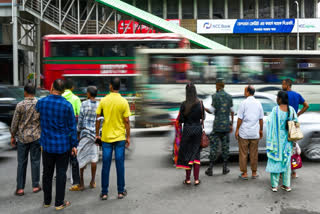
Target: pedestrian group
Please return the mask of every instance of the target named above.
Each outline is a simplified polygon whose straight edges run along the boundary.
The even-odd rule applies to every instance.
[[[28,157],[29,151],[31,159],[33,192],[37,193],[43,189],[44,199],[43,208],[51,207],[52,199],[52,183],[55,171],[56,184],[55,209],[61,210],[71,205],[70,201],[65,200],[65,193],[68,165],[71,164],[72,184],[69,191],[80,191],[85,189],[84,172],[87,165],[91,163],[91,175],[90,188],[96,188],[95,176],[99,155],[98,148],[101,141],[103,153],[102,180],[102,189],[100,197],[105,201],[108,197],[108,193],[110,166],[112,161],[113,150],[115,151],[118,191],[118,199],[124,198],[127,194],[125,187],[125,171],[124,160],[125,148],[130,146],[130,123],[129,118],[131,114],[128,102],[119,94],[120,84],[120,78],[112,78],[109,88],[111,93],[99,102],[94,99],[97,95],[97,89],[94,85],[87,88],[87,100],[81,104],[80,100],[72,91],[74,87],[72,81],[59,79],[55,80],[51,88],[50,95],[39,100],[35,98],[35,88],[31,83],[25,84],[24,91],[25,99],[17,105],[11,127],[11,146],[17,146],[18,165],[17,170],[17,186],[15,194],[19,196],[24,195]],[[40,163],[41,153],[43,166],[42,188],[40,184]],[[103,120],[101,128],[101,118],[103,114]]]
[[[69,201],[65,200],[66,174],[70,162],[71,168],[71,184],[70,191],[80,191],[85,190],[84,171],[89,163],[91,167],[91,178],[89,188],[97,188],[95,179],[97,164],[99,157],[99,146],[102,146],[102,153],[101,200],[107,200],[108,196],[110,168],[114,151],[117,176],[118,199],[124,198],[127,194],[125,187],[125,147],[130,147],[130,109],[127,100],[120,95],[120,78],[113,78],[109,84],[110,93],[98,102],[96,98],[98,90],[95,86],[88,86],[87,91],[87,100],[82,103],[79,98],[72,92],[74,87],[72,81],[59,79],[55,80],[51,88],[50,95],[39,100],[35,98],[36,89],[30,82],[24,86],[24,100],[17,104],[11,126],[11,146],[17,146],[17,185],[15,194],[23,197],[26,178],[26,174],[29,152],[31,161],[32,185],[34,194],[44,189],[44,208],[50,207],[52,202],[52,181],[56,172],[56,183],[55,210],[61,210],[71,205]],[[199,185],[201,141],[203,129],[202,123],[205,119],[206,112],[215,116],[212,132],[209,136],[210,142],[210,164],[205,174],[213,177],[213,170],[218,154],[219,141],[221,143],[223,164],[222,173],[227,175],[230,171],[228,167],[229,151],[229,135],[233,130],[234,114],[232,96],[224,90],[224,83],[222,79],[218,79],[216,85],[216,92],[212,97],[212,103],[211,107],[206,108],[198,98],[195,85],[189,82],[186,87],[186,99],[181,105],[176,124],[175,155],[176,168],[186,169],[186,176],[183,183],[191,186],[191,171],[193,167],[194,184]],[[298,144],[288,141],[288,120],[298,121],[298,117],[310,107],[300,94],[291,90],[292,81],[288,79],[282,82],[283,91],[279,91],[277,98],[278,106],[274,107],[267,120],[266,133],[266,145],[268,161],[266,171],[270,173],[272,191],[278,191],[280,175],[282,175],[282,190],[291,191],[291,177],[297,177],[297,173],[291,171],[291,156],[294,149]],[[258,178],[258,148],[259,142],[263,137],[263,121],[264,113],[261,103],[254,97],[255,91],[254,87],[250,85],[245,88],[244,94],[246,98],[239,106],[235,136],[239,144],[239,151],[240,179],[247,180],[249,176],[247,170],[248,150],[250,154],[250,161],[253,179]],[[43,165],[42,188],[40,184],[40,163],[41,153]],[[304,106],[298,113],[299,104]]]
[[[226,176],[230,171],[228,167],[229,151],[229,135],[233,130],[234,113],[232,96],[225,91],[223,79],[217,79],[216,88],[216,92],[212,97],[212,103],[211,107],[206,108],[203,104],[197,97],[196,87],[191,83],[187,84],[186,89],[186,99],[181,105],[176,124],[176,135],[174,149],[176,168],[182,168],[186,170],[186,176],[182,183],[190,186],[191,182],[190,176],[192,167],[194,170],[194,184],[199,186],[200,182],[199,177],[201,144],[203,128],[201,125],[205,119],[205,112],[214,115],[213,129],[209,136],[210,142],[210,154],[209,156],[210,164],[208,168],[204,173],[208,176],[213,176],[213,170],[218,154],[219,143],[221,142],[223,166],[222,173]],[[292,142],[288,140],[288,121],[298,122],[298,117],[306,111],[309,107],[307,103],[300,94],[291,90],[292,82],[289,78],[282,82],[282,90],[277,93],[277,105],[272,110],[266,121],[266,149],[268,158],[266,171],[270,173],[271,185],[271,191],[277,192],[279,185],[279,180],[282,175],[282,182],[281,189],[287,191],[291,191],[291,177],[296,178],[297,176],[296,172],[291,172],[291,157],[294,151],[300,151],[298,143]],[[249,176],[247,171],[248,153],[249,153],[252,174],[250,178],[255,179],[259,178],[258,169],[258,156],[259,140],[263,139],[264,115],[264,110],[259,100],[254,97],[255,88],[249,84],[244,91],[245,100],[239,106],[237,114],[238,118],[236,126],[235,135],[239,145],[239,161],[240,171],[239,178],[243,180],[248,180]],[[299,104],[304,106],[298,113]]]

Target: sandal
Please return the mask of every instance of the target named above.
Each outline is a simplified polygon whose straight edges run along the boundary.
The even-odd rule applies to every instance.
[[[278,188],[276,187],[271,187],[272,192],[277,192],[278,190]]]
[[[51,207],[51,204],[46,205],[45,203],[43,206],[44,208],[48,208]]]
[[[69,191],[82,191],[85,189],[82,187],[80,187],[79,183],[78,185],[74,185],[69,188]]]
[[[108,195],[106,194],[101,194],[100,197],[101,200],[107,200],[108,199]]]
[[[248,177],[243,177],[243,173],[242,172],[239,176],[240,179],[244,180],[248,180]]]
[[[14,194],[17,196],[23,196],[24,195],[24,191],[23,191],[19,193],[18,194],[18,190],[16,190]]]
[[[90,188],[92,189],[96,188],[96,182],[91,183],[90,181]]]
[[[122,199],[127,196],[127,191],[126,190],[123,192],[118,194],[118,199]]]
[[[32,193],[37,193],[41,191],[43,189],[39,186],[35,188],[37,189],[32,191],[34,192]]]
[[[286,191],[288,192],[291,192],[292,189],[291,188],[284,185],[283,186],[282,184],[281,189]]]
[[[183,184],[187,185],[191,185],[191,181],[189,180],[185,180],[184,179]]]
[[[256,179],[260,177],[259,176],[258,174],[254,176],[252,176],[252,179]]]
[[[201,181],[202,180],[196,180],[194,184],[195,186],[200,185]],[[197,181],[198,181],[198,182],[197,183]]]
[[[66,208],[70,206],[71,204],[72,203],[68,201],[64,201],[62,205],[58,206],[57,206],[54,208],[58,211]]]

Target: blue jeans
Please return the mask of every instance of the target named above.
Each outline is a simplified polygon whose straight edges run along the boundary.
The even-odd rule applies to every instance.
[[[102,194],[108,194],[109,182],[110,166],[111,168],[112,156],[113,150],[115,150],[115,159],[117,175],[117,179],[118,193],[123,193],[125,190],[125,170],[124,166],[125,154],[125,141],[117,141],[119,142],[107,143],[103,142],[102,144],[103,154],[102,177],[101,176],[102,184]]]
[[[28,155],[30,152],[31,166],[32,184],[33,188],[39,187],[40,173],[40,166],[41,150],[39,140],[33,142],[25,144],[20,142],[17,142],[17,158],[18,162],[17,171],[17,189],[23,189],[25,188],[28,159]]]

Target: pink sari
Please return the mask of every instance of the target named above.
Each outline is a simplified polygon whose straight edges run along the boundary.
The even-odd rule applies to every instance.
[[[179,122],[180,114],[180,112],[176,120],[175,121],[175,131],[174,148],[174,161],[176,165],[177,163],[179,150],[182,134],[182,126]]]

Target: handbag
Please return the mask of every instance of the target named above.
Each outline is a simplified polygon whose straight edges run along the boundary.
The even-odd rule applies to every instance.
[[[302,167],[302,161],[301,156],[297,154],[293,154],[291,157],[291,169],[294,170],[298,169]]]
[[[293,141],[297,141],[303,139],[303,137],[304,137],[302,132],[300,128],[300,124],[297,122],[290,120],[288,122],[288,141],[295,142]]]
[[[203,148],[205,148],[209,146],[209,140],[205,132],[204,127],[204,120],[203,109],[203,105],[202,100],[200,104],[201,104],[202,122],[202,134],[200,147]]]
[[[304,137],[302,132],[300,128],[300,124],[299,123],[292,120],[293,119],[289,120],[289,118],[287,122],[288,130],[288,141],[292,142],[300,140]],[[290,109],[288,106],[288,110],[289,116],[287,117],[290,117]]]

